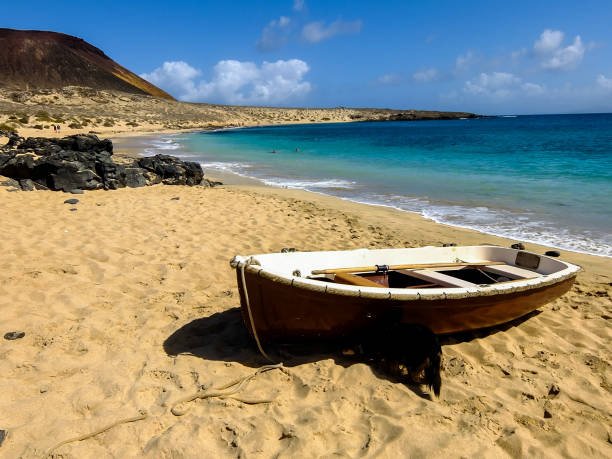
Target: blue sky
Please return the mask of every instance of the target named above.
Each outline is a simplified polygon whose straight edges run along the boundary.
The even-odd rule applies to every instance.
[[[78,36],[100,48],[120,64],[141,75],[182,100],[235,104],[324,107],[344,106],[458,110],[490,114],[525,113],[612,112],[612,2],[606,1],[417,1],[316,1],[312,0],[207,2],[203,1],[158,1],[138,2],[102,1],[84,2],[5,2],[1,27],[52,30]]]

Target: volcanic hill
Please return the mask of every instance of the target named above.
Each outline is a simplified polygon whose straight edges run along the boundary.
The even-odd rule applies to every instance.
[[[113,61],[100,50],[80,38],[56,32],[20,30],[0,28],[0,88],[16,90],[49,89],[57,89],[69,86],[79,86],[102,90],[115,90],[133,94],[148,95],[164,99],[175,100],[170,95]]]

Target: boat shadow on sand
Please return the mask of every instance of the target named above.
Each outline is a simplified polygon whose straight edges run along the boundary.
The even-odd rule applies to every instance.
[[[269,363],[258,351],[254,341],[249,335],[242,319],[240,308],[236,307],[191,321],[175,331],[163,343],[164,350],[169,356],[190,355],[212,361],[229,362],[236,362],[251,368],[256,368]],[[335,363],[346,368],[358,363],[368,364],[377,376],[394,382],[402,382],[412,391],[423,398],[431,399],[431,395],[416,384],[408,383],[378,369],[375,362],[365,360],[356,355],[348,356],[343,354],[346,344],[322,342],[294,345],[264,345],[265,351],[278,362],[282,361],[285,367],[293,367],[322,360],[333,359]],[[470,341],[503,332],[541,313],[538,309],[528,314],[505,324],[485,329],[440,336],[439,340],[442,347]]]

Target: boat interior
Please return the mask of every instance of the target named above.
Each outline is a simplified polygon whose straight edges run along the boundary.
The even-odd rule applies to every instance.
[[[399,288],[406,289],[448,288],[466,288],[513,282],[541,277],[542,273],[538,271],[542,259],[539,255],[523,251],[517,251],[512,260],[482,260],[469,262],[458,259],[452,262],[445,262],[396,265],[376,265],[368,267],[342,268],[318,270],[314,270],[309,278],[333,283],[369,287]]]
[[[358,268],[353,272],[333,272],[310,276],[308,278],[330,282],[368,287],[403,288],[414,289],[449,287],[463,288],[510,282],[541,277],[540,273],[526,268],[510,265],[503,262],[486,262],[477,264],[458,263],[436,264],[429,266],[419,266],[393,269],[383,265],[376,266],[371,270],[363,271]]]
[[[306,252],[277,253],[256,255],[252,257],[256,264],[272,275],[290,281],[296,277],[304,279],[307,284],[314,281],[346,286],[373,287],[392,289],[427,289],[454,288],[461,289],[499,285],[523,281],[534,281],[550,275],[575,273],[580,268],[557,259],[521,250],[492,246],[429,247],[394,249],[359,249],[350,251]]]

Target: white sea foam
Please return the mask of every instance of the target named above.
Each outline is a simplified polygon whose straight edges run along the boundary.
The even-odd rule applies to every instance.
[[[252,167],[248,164],[235,162],[205,162],[199,161],[205,171],[210,170],[214,170],[227,173],[231,173],[242,176],[247,177],[246,173],[244,172]],[[253,176],[248,178],[254,178]]]
[[[594,234],[590,231],[571,228],[559,228],[557,224],[531,212],[506,209],[492,208],[480,206],[474,207],[465,205],[446,203],[441,203],[421,198],[398,196],[370,194],[362,198],[350,199],[360,202],[391,207],[400,210],[414,212],[438,223],[476,230],[485,233],[517,240],[578,252],[607,257],[612,257],[612,236],[603,234]]]
[[[270,177],[262,171],[256,172],[259,168],[255,165],[246,163],[234,162],[200,161],[200,163],[205,170],[216,170],[222,172],[235,174],[243,177],[257,180],[266,185],[276,187],[309,190],[315,190],[352,189],[356,183],[351,181],[336,179],[295,179],[284,177]]]
[[[165,135],[162,137],[157,137],[147,142],[147,146],[143,151],[148,155],[153,155],[165,152],[166,151],[174,151],[179,150],[184,147],[182,144],[176,141],[176,135]]]
[[[182,146],[181,144],[173,142],[154,141],[151,144],[152,147],[157,150],[177,150],[181,148]]]
[[[261,179],[264,184],[274,186],[286,188],[301,189],[307,190],[314,189],[353,189],[355,182],[337,179],[328,179],[318,180],[314,179],[310,180],[306,179],[298,180],[283,178],[274,178]]]

